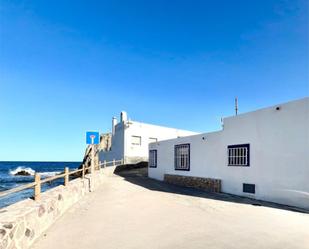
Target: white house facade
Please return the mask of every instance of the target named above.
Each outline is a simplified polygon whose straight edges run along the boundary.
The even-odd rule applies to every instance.
[[[125,159],[124,160],[126,164],[133,164],[141,162],[148,162],[148,147],[149,143],[174,138],[198,134],[195,132],[182,130],[149,124],[128,120],[126,112],[121,112],[120,122],[118,124],[116,118],[113,118],[112,123],[112,134],[102,134],[100,138],[103,138],[99,151],[99,162]]]
[[[163,181],[165,175],[177,175],[221,179],[221,191],[227,193],[309,209],[309,97],[302,99],[223,119],[223,129],[216,132],[207,133],[156,142],[149,145],[150,154],[149,177]]]

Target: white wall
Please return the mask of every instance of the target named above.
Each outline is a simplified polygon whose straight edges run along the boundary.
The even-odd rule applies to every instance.
[[[118,123],[115,128],[115,133],[112,137],[111,151],[105,151],[101,150],[99,153],[99,161],[101,162],[105,161],[104,160],[108,162],[114,160],[120,160],[124,158],[124,132],[125,132],[123,123]]]
[[[126,121],[117,124],[115,128],[115,134],[112,138],[112,142],[111,151],[101,151],[99,154],[99,159],[102,163],[104,160],[109,161],[114,160],[120,160],[124,158],[126,163],[135,163],[143,161],[148,161],[148,152],[149,138],[157,138],[159,141],[183,136],[187,136],[197,134],[196,132],[182,130],[160,126],[148,124],[143,123],[134,121]],[[141,136],[141,145],[132,145],[132,136]]]
[[[132,121],[130,121],[128,128],[125,129],[125,139],[124,141],[125,145],[124,149],[125,153],[124,153],[127,160],[129,163],[130,161],[133,163],[139,161],[148,161],[148,152],[149,138],[157,138],[158,141],[184,136],[188,136],[196,133],[195,132],[180,130],[172,128],[165,127],[148,124]],[[141,145],[132,145],[132,136],[141,136]]]
[[[202,134],[150,144],[149,149],[158,149],[158,168],[149,168],[149,176],[163,181],[164,174],[179,174],[183,175],[218,178],[222,180],[222,191],[228,193],[250,197],[309,209],[309,97],[287,103],[224,119],[224,127],[223,131]],[[237,167],[227,166],[227,146],[229,145],[250,143],[250,167]],[[191,155],[190,171],[174,171],[174,144],[190,143]],[[255,184],[256,190],[255,194],[242,193],[242,183]],[[275,109],[279,106],[280,110]]]

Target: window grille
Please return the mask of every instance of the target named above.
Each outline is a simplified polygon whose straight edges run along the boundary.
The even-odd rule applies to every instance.
[[[149,167],[154,168],[158,167],[157,166],[157,150],[150,150],[149,153]]]
[[[175,145],[175,152],[174,150],[175,156],[175,170],[185,170],[189,171],[190,169],[190,144],[182,144],[178,145]]]
[[[250,164],[250,145],[248,144],[242,144],[238,145],[229,145],[228,148],[228,166],[249,166]]]
[[[141,137],[139,136],[132,136],[132,141],[131,139],[132,143],[131,141],[132,145],[141,145]]]

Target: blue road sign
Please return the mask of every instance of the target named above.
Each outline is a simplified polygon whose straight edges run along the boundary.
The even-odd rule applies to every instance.
[[[99,144],[99,132],[86,132],[86,143],[89,144]]]

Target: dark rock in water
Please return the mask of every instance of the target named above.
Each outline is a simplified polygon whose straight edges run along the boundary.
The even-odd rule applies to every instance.
[[[13,175],[18,176],[18,175],[21,176],[28,176],[32,175],[28,172],[24,170],[20,170],[22,171],[19,171]]]

